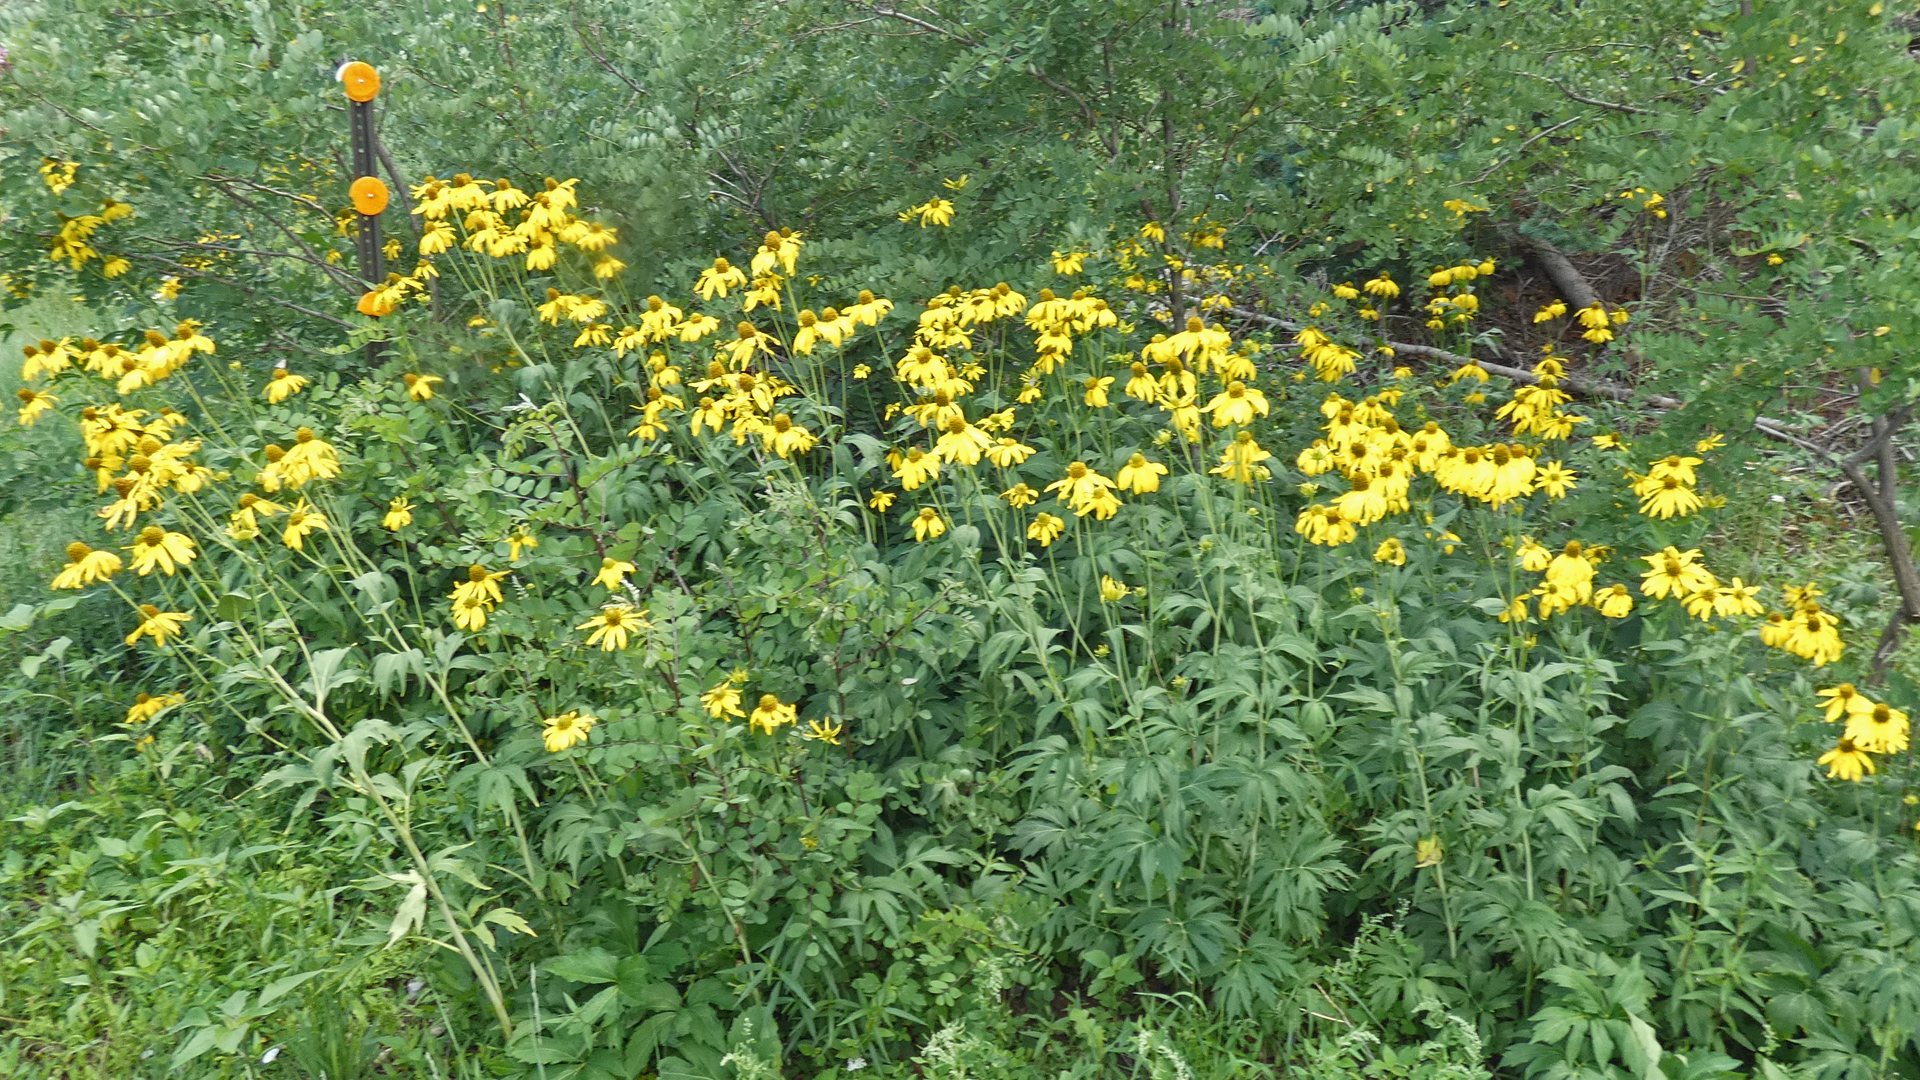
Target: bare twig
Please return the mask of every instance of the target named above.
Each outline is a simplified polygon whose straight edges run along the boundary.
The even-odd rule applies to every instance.
[[[897,9],[879,4],[856,4],[876,16],[902,22],[933,34],[947,38],[970,48],[978,48],[982,44],[980,40],[966,33],[955,31]],[[1039,66],[1029,61],[1024,68],[1026,74],[1059,93],[1071,98],[1079,108],[1090,130],[1097,130],[1097,114],[1083,95],[1045,73]],[[858,25],[848,22],[842,26]]]
[[[1610,382],[1573,375],[1563,375],[1557,381],[1557,386],[1571,393],[1623,402],[1638,402],[1659,410],[1668,411],[1684,408],[1684,401],[1664,395],[1639,393],[1633,389]],[[1529,385],[1539,383],[1540,377],[1529,371],[1490,361],[1473,358],[1436,347],[1404,342],[1390,341],[1385,343],[1398,356],[1432,359],[1456,365],[1474,364],[1491,374]],[[1754,419],[1753,428],[1768,437],[1791,443],[1824,455],[1825,450],[1794,435],[1783,427],[1781,421],[1763,416]],[[1239,317],[1288,330],[1299,330],[1299,324],[1240,307],[1228,309]]]
[[[234,191],[227,185],[216,181],[215,186],[231,199],[263,216],[305,254],[305,260],[319,266],[334,284],[354,294],[360,291],[355,285],[353,278],[329,264],[298,235],[282,223],[272,214],[252,200]]]
[[[1548,83],[1558,89],[1569,98],[1577,102],[1616,111],[1640,115],[1660,115],[1658,111],[1622,104],[1604,101],[1581,95],[1553,78],[1532,72],[1521,71],[1517,74]]]
[[[1586,119],[1586,116],[1577,116],[1552,127],[1544,129],[1530,137],[1520,144],[1506,157],[1498,161],[1473,180],[1468,182],[1470,185],[1482,182],[1496,170],[1516,159],[1528,146],[1557,130]]]
[[[1873,485],[1860,462],[1849,459],[1841,463],[1841,470],[1866,502],[1875,520],[1901,600],[1901,606],[1882,635],[1873,660],[1874,677],[1876,681],[1882,678],[1906,623],[1920,621],[1920,570],[1916,569],[1911,546],[1898,518],[1893,486],[1886,478],[1880,486]]]
[[[419,223],[414,220],[415,209],[409,186],[397,167],[384,142],[376,132],[373,139],[373,147],[378,158],[392,180],[400,196],[410,230],[417,239],[420,233]]]
[[[649,96],[647,91],[635,83],[623,73],[616,69],[595,45],[581,25],[577,0],[571,6],[572,23],[586,51],[603,69],[630,88],[637,95],[643,97]]]
[[[259,192],[270,194],[295,202],[303,207],[331,218],[331,215],[317,198],[268,186],[246,178],[222,174],[208,174],[199,178],[214,184],[238,184]]]
[[[344,319],[299,305],[275,296],[269,291],[254,288],[233,280],[199,270],[160,256],[129,252],[124,256],[130,259],[161,264],[179,273],[235,288],[252,295],[262,296],[279,305],[308,316],[324,320],[348,329],[354,329],[353,324]]]

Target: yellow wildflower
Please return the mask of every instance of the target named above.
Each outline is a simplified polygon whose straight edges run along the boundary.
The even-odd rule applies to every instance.
[[[1135,452],[1129,458],[1116,475],[1117,487],[1133,494],[1142,494],[1158,491],[1160,484],[1160,477],[1168,474],[1168,468],[1163,464],[1148,460],[1143,454]]]
[[[390,501],[387,511],[382,520],[382,527],[393,532],[412,524],[412,505],[403,495]]]
[[[948,527],[946,522],[934,508],[922,507],[911,521],[916,543],[931,538],[937,538],[945,533]]]
[[[263,392],[271,404],[278,404],[303,390],[310,383],[305,377],[291,373],[284,367],[274,369],[272,376]]]
[[[1640,557],[1652,568],[1644,573],[1641,591],[1649,597],[1657,599],[1669,596],[1680,598],[1717,587],[1718,581],[1698,560],[1700,552],[1697,548],[1682,552],[1669,545],[1662,552]]]
[[[1027,537],[1040,543],[1043,548],[1047,547],[1064,533],[1065,521],[1057,516],[1042,511],[1030,525],[1027,531]]]
[[[1833,687],[1819,690],[1815,696],[1826,699],[1824,719],[1831,724],[1857,711],[1870,711],[1876,703],[1859,692],[1852,682],[1844,682]]]
[[[608,606],[575,628],[592,631],[586,643],[589,648],[596,645],[608,652],[627,649],[630,633],[651,629],[652,625],[647,618],[648,611],[622,603]]]
[[[288,518],[283,531],[282,539],[287,548],[298,551],[303,550],[305,538],[314,531],[328,531],[329,526],[326,518],[302,499],[288,512]]]
[[[23,404],[18,413],[18,423],[22,426],[33,427],[40,416],[50,411],[59,399],[47,391],[37,391],[27,388],[23,388],[17,391],[17,396]]]
[[[146,576],[157,567],[170,576],[174,574],[177,567],[183,567],[195,559],[196,553],[192,540],[184,534],[166,531],[157,526],[148,526],[139,534],[131,548],[132,565],[139,575]]]
[[[444,381],[440,376],[420,375],[410,372],[403,375],[410,400],[417,402],[431,400],[434,396],[433,386]]]
[[[123,567],[122,559],[112,552],[92,549],[83,543],[76,542],[69,545],[66,550],[68,561],[50,585],[54,589],[77,589],[98,582],[106,581]]]
[[[1593,605],[1604,617],[1617,619],[1626,617],[1632,611],[1633,601],[1630,591],[1624,584],[1616,584],[1595,592],[1591,601]]]
[[[1850,737],[1843,736],[1834,748],[1819,758],[1816,764],[1828,766],[1830,778],[1840,779],[1857,782],[1865,775],[1875,772],[1875,767],[1871,756]]]
[[[720,719],[727,716],[744,717],[746,714],[739,706],[743,696],[732,678],[701,694],[701,704],[711,718]]]
[[[1021,464],[1036,452],[1035,448],[1021,443],[1009,437],[1002,437],[995,443],[987,447],[985,453],[988,460],[998,467],[1007,468]]]
[[[1236,380],[1229,383],[1224,391],[1214,397],[1201,411],[1213,413],[1213,425],[1220,429],[1228,426],[1251,424],[1255,414],[1263,417],[1269,415],[1269,406],[1264,396],[1259,390],[1248,387],[1242,381]]]
[[[558,753],[586,740],[598,721],[596,717],[571,710],[559,715],[547,718],[543,722],[543,742],[546,750],[551,753]]]
[[[1078,516],[1083,516],[1112,498],[1109,493],[1114,484],[1112,480],[1088,468],[1083,461],[1075,461],[1068,466],[1065,476],[1044,488],[1048,492],[1058,492],[1058,501],[1068,503]],[[1111,514],[1100,514],[1103,519]]]
[[[168,638],[180,635],[183,623],[192,617],[188,612],[162,612],[154,604],[139,605],[142,622],[124,641],[130,647],[136,645],[142,636],[150,636],[156,646],[165,646]]]
[[[762,694],[756,707],[749,716],[749,723],[752,728],[770,735],[776,734],[779,727],[797,723],[797,713],[795,705],[790,703],[782,703],[774,694]]]
[[[1872,753],[1887,754],[1905,751],[1908,747],[1910,726],[1907,713],[1884,704],[1874,704],[1871,709],[1849,713],[1846,734],[1863,749]]]
[[[141,692],[127,711],[125,723],[129,725],[141,724],[151,720],[165,710],[184,703],[186,699],[183,693],[171,693],[152,696]]]
[[[723,298],[727,296],[730,289],[746,286],[748,282],[747,276],[738,268],[733,266],[724,258],[716,258],[712,266],[703,271],[694,289],[705,300],[710,300],[717,296]]]

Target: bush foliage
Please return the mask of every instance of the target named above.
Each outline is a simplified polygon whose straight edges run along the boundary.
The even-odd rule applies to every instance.
[[[1920,1069],[1907,671],[1873,685],[1877,595],[1850,581],[1810,582],[1728,549],[1769,457],[1753,420],[1806,444],[1839,386],[1859,416],[1896,424],[1920,389],[1908,364],[1911,74],[1878,7],[1743,10],[1738,5],[1462,6],[855,5],[598,7],[122,8],[75,1],[8,10],[6,282],[28,335],[8,497],[31,580],[7,585],[8,824],[0,1061],[19,1074],[612,1077],[1274,1075],[1866,1078]],[[381,66],[390,277],[356,278],[336,64],[343,49]]]

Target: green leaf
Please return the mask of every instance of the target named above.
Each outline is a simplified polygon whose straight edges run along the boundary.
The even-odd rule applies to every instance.
[[[604,948],[594,947],[587,950],[553,958],[542,965],[544,970],[560,978],[585,984],[612,983],[618,978],[618,964],[616,958]]]
[[[260,993],[258,1004],[259,1008],[266,1008],[304,983],[325,974],[322,969],[283,977],[267,985]]]

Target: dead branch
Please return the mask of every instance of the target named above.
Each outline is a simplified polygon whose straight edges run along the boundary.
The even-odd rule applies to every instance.
[[[1513,236],[1554,283],[1560,294],[1572,308],[1587,308],[1602,303],[1597,292],[1562,251],[1549,242],[1515,231]]]

